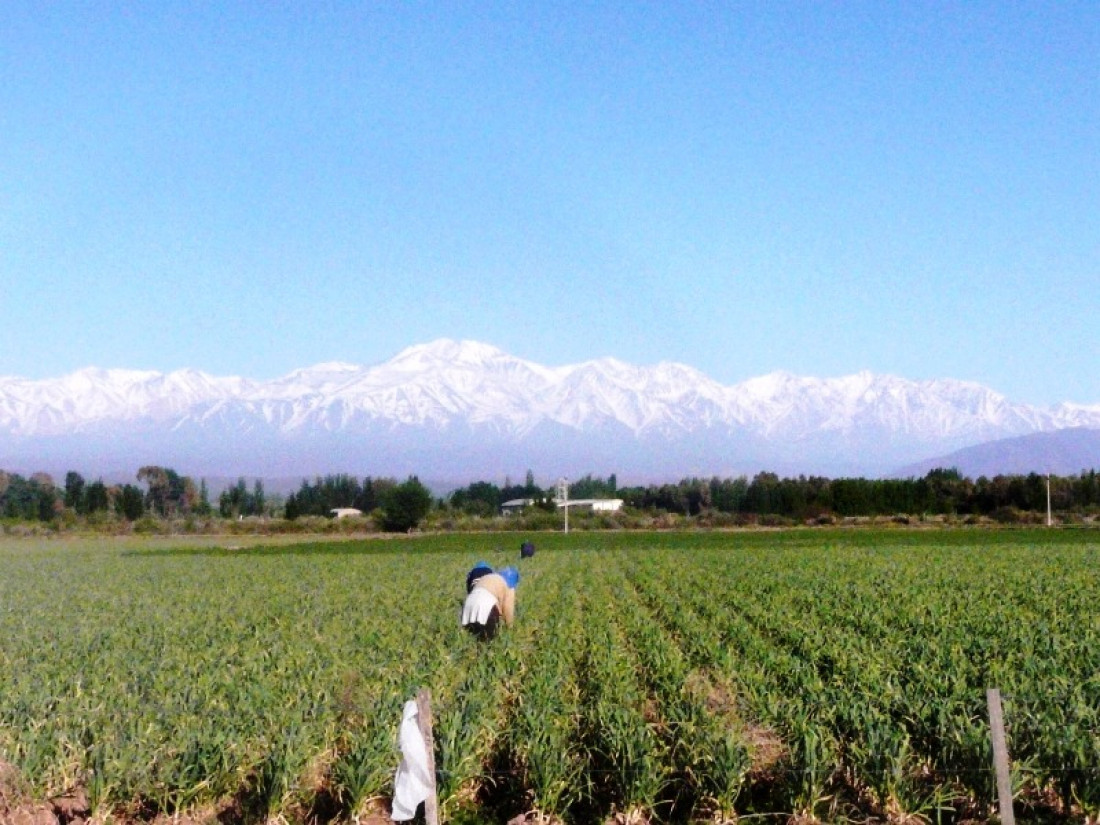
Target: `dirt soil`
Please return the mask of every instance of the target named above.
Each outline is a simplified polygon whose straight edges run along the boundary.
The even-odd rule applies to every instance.
[[[14,767],[7,763],[0,761],[0,821],[6,825],[59,825],[60,820],[57,812],[52,805],[32,802],[27,794],[18,772]]]

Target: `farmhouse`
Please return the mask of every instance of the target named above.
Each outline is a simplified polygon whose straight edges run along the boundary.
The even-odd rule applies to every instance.
[[[363,515],[362,511],[356,508],[334,508],[329,511],[336,519],[361,516]]]
[[[565,502],[555,500],[555,504],[559,509],[565,507],[575,509],[580,508],[595,512],[615,512],[621,509],[624,503],[623,499],[572,499]],[[517,513],[534,504],[536,500],[528,498],[508,500],[501,505],[501,514],[506,516]]]
[[[556,503],[559,508],[566,507],[575,508],[580,507],[596,512],[616,512],[622,508],[624,501],[621,499],[573,499],[563,502],[558,500]]]

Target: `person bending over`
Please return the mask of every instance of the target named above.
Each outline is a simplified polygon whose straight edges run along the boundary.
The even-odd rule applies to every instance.
[[[515,612],[515,589],[519,581],[519,572],[513,567],[507,567],[497,572],[483,572],[487,566],[474,568],[467,580],[468,593],[462,609],[461,624],[481,640],[492,639],[497,633],[501,619],[509,626],[513,623]],[[473,576],[476,571],[479,575]]]

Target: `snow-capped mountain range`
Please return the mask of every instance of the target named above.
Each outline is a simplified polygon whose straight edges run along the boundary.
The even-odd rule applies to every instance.
[[[213,376],[190,369],[170,373],[90,368],[56,379],[40,380],[0,377],[0,469],[75,469],[94,474],[156,462],[192,475],[304,475],[332,472],[378,475],[417,474],[460,481],[521,475],[530,468],[541,478],[590,472],[644,478],[742,474],[768,469],[784,474],[885,475],[899,467],[984,442],[1072,428],[1100,428],[1100,407],[1064,403],[1047,409],[1013,403],[986,386],[946,379],[919,381],[862,372],[838,378],[801,377],[778,372],[726,387],[687,365],[666,362],[642,368],[609,358],[552,368],[518,358],[481,342],[441,340],[408,348],[384,364],[365,366],[331,361],[269,381]]]

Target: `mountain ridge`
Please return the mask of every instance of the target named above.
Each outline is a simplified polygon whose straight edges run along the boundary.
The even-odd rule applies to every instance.
[[[901,467],[986,442],[1070,428],[1100,428],[1100,405],[1061,404],[1046,408],[1014,403],[981,384],[946,378],[919,381],[862,371],[836,378],[806,377],[778,371],[730,385],[720,384],[693,367],[670,361],[640,367],[606,356],[556,368],[521,359],[482,342],[442,339],[407,347],[380,365],[362,366],[346,361],[327,361],[265,381],[236,376],[216,376],[191,368],[168,372],[88,367],[57,379],[0,378],[0,462],[24,462],[37,455],[51,460],[112,461],[144,455],[150,463],[185,462],[205,472],[324,472],[371,465],[356,472],[433,472],[472,476],[505,466],[515,473],[542,463],[548,472],[607,471],[642,474],[699,472],[707,475],[768,469],[793,473],[885,475]],[[243,459],[250,467],[229,466]]]

